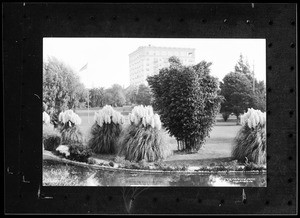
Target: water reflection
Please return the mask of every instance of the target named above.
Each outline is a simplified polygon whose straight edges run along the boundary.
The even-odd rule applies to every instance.
[[[142,173],[123,171],[114,171],[96,170],[86,167],[82,167],[70,165],[53,163],[45,161],[43,166],[44,180],[44,185],[52,185],[57,186],[57,183],[51,183],[52,180],[45,182],[47,175],[51,172],[57,170],[61,171],[62,169],[69,173],[65,174],[60,174],[60,178],[63,175],[69,179],[58,178],[67,182],[72,180],[72,184],[64,184],[62,185],[83,186],[199,186],[228,187],[266,187],[266,174],[246,174],[241,172],[232,174],[200,174],[166,173]],[[55,177],[53,181],[57,180]]]

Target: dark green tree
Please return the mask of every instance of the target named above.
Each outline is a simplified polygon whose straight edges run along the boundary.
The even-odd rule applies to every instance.
[[[138,88],[138,90],[136,98],[136,103],[142,105],[150,105],[151,103],[151,91],[150,87],[147,86],[143,84],[141,84]]]
[[[257,82],[259,81],[255,80],[255,86],[254,103],[255,107],[253,108],[258,109],[264,112],[266,111],[266,89],[265,85],[263,81]]]
[[[265,112],[266,104],[266,95],[264,83],[262,81],[258,82],[253,76],[253,73],[251,73],[250,67],[247,61],[241,54],[240,57],[235,67],[235,71],[228,74],[224,77],[220,85],[221,90],[221,94],[225,99],[221,105],[221,112],[225,121],[226,121],[230,113],[234,113],[237,118],[237,123],[239,123],[240,114],[244,113],[249,108],[259,109]]]
[[[221,106],[221,113],[224,114],[229,114],[234,113],[239,121],[239,118],[240,114],[244,113],[249,108],[253,107],[254,103],[252,87],[252,83],[251,82],[247,77],[247,76],[238,72],[232,72],[228,74],[223,78],[223,82],[220,83],[221,93],[221,94],[225,99]]]
[[[163,125],[171,135],[175,137],[178,143],[178,147],[192,151],[196,151],[200,149],[209,133],[215,120],[216,115],[219,110],[221,98],[218,94],[218,80],[210,75],[209,69],[210,63],[203,61],[192,67],[183,66],[175,57],[170,60],[170,68],[165,68],[160,70],[159,74],[147,78],[150,87],[154,98],[153,105],[155,110],[160,114]]]

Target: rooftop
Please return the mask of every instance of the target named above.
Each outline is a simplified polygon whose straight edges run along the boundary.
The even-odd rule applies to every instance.
[[[134,51],[129,54],[130,55],[142,49],[147,48],[163,49],[174,49],[179,50],[177,49],[182,50],[195,50],[195,48],[191,48],[175,47],[165,47],[155,46],[149,45],[147,46],[141,46],[139,47]]]

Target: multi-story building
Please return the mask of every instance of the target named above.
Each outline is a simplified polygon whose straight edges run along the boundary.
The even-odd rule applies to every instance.
[[[172,55],[178,57],[183,65],[191,65],[195,64],[195,49],[191,48],[184,48],[162,47],[157,47],[149,45],[150,46],[141,46],[135,51],[129,54],[130,81],[130,85],[137,86],[141,84],[147,84],[146,77],[153,75],[158,74],[160,69],[170,66],[168,60]]]

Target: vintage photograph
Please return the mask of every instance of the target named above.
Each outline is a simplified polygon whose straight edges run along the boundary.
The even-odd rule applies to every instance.
[[[83,38],[45,37],[43,41],[43,144],[43,186],[135,186],[150,187],[154,186],[211,187],[267,187],[266,177],[267,173],[266,108],[266,40],[258,38],[136,38]]]

